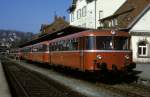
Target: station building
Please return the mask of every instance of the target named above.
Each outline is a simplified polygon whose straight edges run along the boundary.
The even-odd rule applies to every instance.
[[[113,15],[116,10],[118,10],[118,8],[127,0],[73,0],[72,4],[68,10],[70,14],[69,13],[70,17],[70,25],[78,26],[83,27],[92,28],[97,29],[99,26],[99,22],[98,20],[108,16]]]
[[[133,51],[133,61],[137,63],[150,63],[150,0],[73,0],[73,2],[70,8],[69,7],[70,17],[70,24],[73,25],[83,27],[98,29],[103,29],[107,28],[127,31],[131,34],[131,48]]]

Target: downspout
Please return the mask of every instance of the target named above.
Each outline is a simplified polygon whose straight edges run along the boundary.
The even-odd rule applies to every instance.
[[[97,8],[96,4],[96,0],[95,1],[95,30],[96,28],[96,17],[97,19],[96,14],[96,6]]]

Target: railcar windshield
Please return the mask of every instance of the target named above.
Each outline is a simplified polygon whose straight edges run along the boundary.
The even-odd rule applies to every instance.
[[[114,37],[114,49],[117,50],[128,50],[129,48],[129,38],[125,37]]]
[[[98,36],[96,38],[96,49],[101,50],[112,50],[113,48],[113,46],[112,37],[108,36],[102,36],[104,37]]]
[[[113,36],[90,36],[86,38],[86,49],[89,50],[127,50],[129,49],[128,45],[129,47],[129,38],[127,37],[123,37],[115,36],[111,37]]]

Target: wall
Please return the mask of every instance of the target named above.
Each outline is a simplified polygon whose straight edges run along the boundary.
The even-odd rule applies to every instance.
[[[142,63],[150,63],[150,9],[149,11],[145,13],[142,17],[143,18],[139,18],[141,19],[134,25],[130,31],[131,32],[133,32],[137,34],[137,35],[133,35],[131,41],[133,53],[133,59],[135,62]],[[137,55],[138,50],[138,46],[137,45],[139,41],[142,41],[143,40],[147,41],[148,45],[148,57],[143,58],[139,58]],[[138,35],[140,33],[145,33],[145,36],[144,34],[142,35]]]
[[[97,24],[96,22],[96,27],[99,27],[100,26],[98,20],[112,15],[124,4],[127,0],[97,0],[96,10],[98,10],[96,12],[97,16],[96,14],[96,18]],[[101,13],[101,16],[99,15],[99,11],[103,11]]]
[[[75,11],[70,14],[70,25],[73,25],[83,27],[83,24],[86,24],[86,27],[91,28],[95,27],[94,26],[94,22],[95,18],[94,19],[95,16],[93,10],[94,12],[94,3],[92,2],[87,4],[86,0],[78,0],[76,5],[77,5],[75,10],[73,10]],[[82,15],[81,18],[77,19],[77,12],[80,8],[82,11],[82,9],[85,5],[86,7],[86,16],[83,17]],[[75,21],[71,22],[71,14],[74,13],[74,20]]]
[[[93,0],[93,2],[87,3],[86,0],[78,0],[76,6],[77,4],[75,11],[74,10],[74,15],[75,19],[74,22],[71,22],[71,13],[70,16],[70,24],[73,25],[78,26],[82,26],[82,24],[86,23],[86,27],[91,28],[96,28],[100,26],[99,23],[99,19],[102,18],[109,16],[115,13],[126,0]],[[81,18],[77,20],[77,11],[78,9],[82,9],[85,6],[87,6],[87,13],[86,17],[81,17]],[[102,11],[101,13],[101,17],[100,14],[100,13],[98,12]]]
[[[150,51],[147,52],[149,53],[149,56],[147,57],[142,57],[144,58],[138,57],[138,44],[140,41],[147,40],[150,44],[150,36],[132,36],[131,41],[133,53],[133,57],[132,55],[133,59],[133,61],[137,63],[150,63]],[[149,51],[150,48],[150,45],[148,48]]]

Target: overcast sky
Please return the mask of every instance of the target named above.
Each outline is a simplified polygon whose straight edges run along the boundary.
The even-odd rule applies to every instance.
[[[53,20],[55,12],[59,16],[66,16],[68,20],[68,15],[69,17],[67,10],[71,4],[72,2],[72,0],[0,0],[0,29],[4,29],[17,30],[27,32],[32,32],[36,33],[39,32],[41,24],[47,23],[50,24]]]

